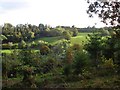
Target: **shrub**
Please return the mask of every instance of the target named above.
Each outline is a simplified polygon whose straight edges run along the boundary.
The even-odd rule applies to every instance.
[[[104,75],[102,76],[106,75],[110,75],[114,73],[115,73],[115,71],[116,65],[114,64],[112,59],[108,59],[108,61],[106,58],[102,58],[102,62],[99,66],[100,70],[98,72],[99,75]]]
[[[72,64],[74,57],[73,53],[71,48],[69,48],[66,50],[65,57],[65,58],[63,62],[64,62],[63,73],[64,75],[69,76],[72,72]]]
[[[25,41],[23,39],[18,45],[18,47],[22,49],[26,48],[26,44],[27,45]]]
[[[98,33],[94,33],[91,35],[87,35],[90,37],[86,39],[88,39],[88,43],[87,44],[86,43],[84,47],[87,52],[88,50],[88,54],[89,53],[92,60],[93,60],[93,63],[96,67],[98,65],[98,61],[101,56],[101,52],[103,47],[102,46],[102,38],[100,34]]]
[[[81,49],[80,44],[74,44],[72,47],[73,50],[75,50],[79,51]]]
[[[8,42],[8,45],[10,46],[10,50],[12,48],[13,44],[12,42]]]
[[[72,64],[74,56],[72,50],[73,49],[68,48],[66,52],[65,62],[66,61],[65,63],[68,64]]]
[[[57,63],[57,62],[54,58],[50,57],[46,57],[45,60],[42,61],[40,65],[42,65],[40,67],[42,71],[42,73],[47,73],[51,70],[56,67]]]
[[[69,48],[70,44],[70,41],[68,40],[62,39],[64,40],[61,40],[53,45],[52,49],[54,53],[58,55],[63,54],[65,54],[66,49]]]
[[[13,44],[12,49],[17,49],[18,48],[18,44]]]
[[[63,75],[66,75],[67,77],[72,73],[72,69],[71,65],[68,64],[64,66],[63,71]]]
[[[36,47],[36,43],[34,41],[31,43],[31,47],[34,48]]]
[[[106,58],[103,62],[103,63],[102,67],[106,69],[114,69],[114,65],[115,66],[112,59],[106,60]]]
[[[70,40],[71,39],[71,35],[68,31],[64,31],[63,34],[63,38],[67,40]]]
[[[10,49],[10,48],[9,44],[2,44],[2,49]]]
[[[41,40],[39,40],[37,44],[38,47],[40,47],[44,45],[48,46],[50,44],[48,42]]]
[[[85,53],[81,51],[77,51],[79,52],[75,52],[75,54],[73,64],[74,73],[78,75],[80,73],[82,73],[82,69],[86,66],[87,66],[89,62],[88,57],[89,56]]]
[[[7,54],[3,53],[2,56],[3,60],[2,61],[2,66],[3,78],[16,77],[17,73],[17,70],[16,69],[21,63],[17,57],[17,52],[16,54],[14,50],[14,53],[10,54]]]
[[[8,77],[8,72],[10,71],[11,67],[10,60],[9,59],[10,57],[5,53],[2,54],[2,60],[3,58],[2,63],[2,72],[3,80],[4,78],[7,79]]]
[[[73,36],[77,36],[78,35],[78,31],[79,30],[75,29],[71,32],[73,32]]]
[[[93,78],[93,76],[91,72],[85,69],[83,69],[82,72],[83,77],[87,79],[89,79]]]
[[[48,46],[44,45],[43,44],[40,48],[40,51],[41,55],[48,55],[46,54],[50,53],[50,48]]]
[[[60,30],[53,29],[49,31],[48,36],[52,37],[57,36],[61,36],[62,35],[62,31]]]
[[[32,58],[33,59],[34,54],[32,50],[28,50],[22,49],[24,50],[20,50],[19,54],[19,58],[24,65],[30,65],[31,63]]]
[[[35,83],[35,79],[33,75],[35,68],[28,65],[24,65],[19,68],[20,73],[21,71],[23,75],[23,80],[21,81],[29,87],[31,87],[35,86],[36,87]]]
[[[102,36],[105,36],[109,35],[109,31],[104,29],[102,29],[101,32]]]

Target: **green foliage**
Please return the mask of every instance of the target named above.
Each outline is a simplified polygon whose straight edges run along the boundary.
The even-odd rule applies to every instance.
[[[39,40],[38,43],[39,46],[45,45],[49,45],[47,44],[49,43],[43,40]]]
[[[61,36],[63,31],[61,30],[55,29],[53,29],[49,31],[48,36],[52,37],[57,36]]]
[[[78,30],[76,29],[74,29],[72,30],[73,34],[74,37],[78,35]]]
[[[107,59],[103,59],[103,61],[102,68],[109,69],[114,69],[115,66],[112,59],[106,60]]]
[[[71,39],[71,35],[69,31],[64,31],[63,34],[63,38],[67,40],[70,40]]]
[[[4,35],[0,34],[0,40],[4,40],[8,38]]]
[[[18,45],[16,44],[11,43],[13,42],[8,42],[8,44],[2,44],[2,49],[12,49],[12,48],[16,49]]]
[[[88,0],[86,1],[90,4],[89,5],[87,12],[91,18],[93,15],[94,14],[98,15],[98,17],[100,17],[103,23],[112,25],[113,26],[117,26],[117,24],[119,29],[120,27],[119,23],[120,24],[119,18],[120,20],[119,16],[119,12],[117,11],[119,11],[119,7],[120,7],[119,1],[110,1],[112,2],[106,1],[101,1],[97,0],[91,1],[93,0]],[[114,14],[115,12],[116,14],[117,15]]]
[[[71,73],[72,75],[72,65],[74,57],[73,52],[71,48],[68,48],[66,51],[64,61],[63,60],[64,64],[63,71],[63,75],[66,75],[68,77]]]
[[[41,55],[40,54],[35,52],[31,50],[22,50],[17,54],[19,55],[19,59],[22,64],[22,66],[21,64],[18,68],[17,66],[17,70],[19,71],[19,74],[23,75],[23,80],[22,80],[24,84],[28,87],[36,86],[35,83],[35,76],[34,75],[39,72],[36,71],[39,70],[40,61],[40,57],[37,55]]]
[[[102,29],[101,32],[102,36],[106,36],[110,35],[109,31],[104,29]]]
[[[40,65],[41,73],[47,73],[53,69],[55,69],[55,68],[57,65],[57,60],[56,62],[55,58],[53,58],[49,56],[45,58],[44,57],[43,62],[42,60]]]
[[[93,78],[93,76],[91,72],[89,70],[83,69],[82,71],[82,75],[85,79],[89,79]]]
[[[2,74],[3,78],[7,79],[8,78],[7,73],[8,75],[8,72],[11,68],[10,60],[8,59],[9,57],[5,54],[3,54],[2,57],[3,61],[2,59]]]
[[[27,86],[24,87],[33,87],[34,85],[34,89],[36,87],[35,82],[35,77],[33,75],[35,68],[28,65],[24,65],[18,69],[20,70],[18,71],[22,72],[23,78],[22,82]]]
[[[46,54],[50,53],[50,48],[48,46],[44,45],[43,44],[40,48],[40,51],[41,55],[48,55]]]
[[[65,65],[63,69],[63,75],[66,75],[67,77],[72,73],[72,69],[71,65],[67,64],[69,65]]]
[[[112,59],[108,59],[108,61],[106,58],[102,57],[102,61],[101,64],[98,65],[99,69],[100,68],[98,72],[98,75],[103,76],[108,75],[112,75],[110,74],[117,72],[115,71],[117,66],[116,63],[115,65]]]
[[[82,69],[86,67],[90,61],[87,59],[89,59],[87,54],[81,51],[77,51],[79,52],[75,52],[75,54],[73,64],[74,73],[78,75],[78,74],[82,73]]]
[[[114,62],[114,63],[119,65],[119,59],[118,59],[120,55],[120,50],[119,52],[120,46],[120,38],[115,35],[117,34],[113,35],[115,34],[111,35],[111,37],[106,37],[108,38],[104,41],[103,46],[103,54],[106,58],[107,59],[112,58]]]
[[[3,53],[2,58],[3,59],[2,62],[2,67],[3,71],[2,69],[3,73],[3,78],[11,77],[15,77],[17,74],[17,70],[16,69],[20,64],[21,66],[21,63],[18,58],[17,55],[18,55],[16,51],[12,51],[14,52],[10,54],[7,54]],[[12,75],[14,76],[11,76]]]
[[[2,44],[2,49],[10,49],[10,48],[9,44]]]
[[[24,64],[22,65],[28,65],[36,67],[39,66],[40,62],[40,55],[39,57],[40,54],[36,52],[35,52],[32,50],[21,50],[19,53],[19,57],[20,61]]]
[[[38,44],[33,41],[30,46],[32,48],[37,48],[38,45],[36,45]]]
[[[102,52],[103,54],[107,59],[112,58],[113,59],[114,58],[114,54],[115,48],[114,49],[115,44],[115,40],[116,42],[115,38],[107,37],[106,40],[103,41],[103,47]]]
[[[27,45],[25,41],[23,39],[18,45],[18,47],[22,49],[26,48],[26,44]]]
[[[84,49],[85,47],[85,50],[89,52],[92,59],[93,59],[93,62],[96,66],[98,63],[98,61],[101,55],[102,45],[102,38],[100,34],[98,33],[94,33],[90,35],[88,35],[89,37],[88,38],[88,42],[89,43],[85,44]]]
[[[10,47],[11,49],[13,45],[13,43],[12,42],[8,42],[8,44]]]
[[[53,46],[52,49],[54,53],[55,54],[62,55],[63,57],[64,53],[65,55],[66,49],[70,47],[70,41],[68,40],[62,39],[64,40],[60,40],[52,45]]]
[[[74,57],[72,50],[73,49],[68,48],[66,51],[65,59],[65,63],[68,64],[72,64]]]
[[[80,45],[81,44],[73,44],[72,49],[78,51],[82,48]]]
[[[13,44],[11,48],[14,49],[18,49],[18,44]]]
[[[86,40],[85,36],[89,33],[79,33],[77,37],[77,33],[77,32],[74,27],[68,29],[68,28],[63,29],[65,28],[59,27],[53,28],[42,25],[39,25],[39,27],[30,25],[28,26],[20,26],[16,27],[13,29],[11,25],[7,25],[3,30],[3,35],[7,36],[8,40],[4,40],[3,39],[4,43],[12,42],[12,40],[17,42],[22,41],[18,44],[13,42],[14,43],[9,43],[8,45],[4,46],[5,44],[3,44],[3,48],[5,47],[13,49],[18,47],[22,49],[15,52],[12,50],[8,50],[11,52],[7,54],[9,55],[3,55],[3,76],[3,80],[6,78],[13,80],[13,78],[17,78],[22,77],[21,79],[23,84],[23,86],[30,87],[36,87],[36,81],[38,82],[37,86],[50,87],[58,87],[62,85],[66,87],[70,87],[69,84],[74,82],[72,81],[80,81],[80,86],[84,87],[92,87],[92,83],[87,82],[87,80],[93,80],[95,76],[95,78],[99,78],[99,76],[106,76],[118,74],[119,65],[120,47],[119,39],[119,35],[115,33],[114,34],[110,36],[102,37],[104,35],[97,33],[91,34]],[[104,83],[100,81],[100,85],[99,84],[99,80],[98,80],[96,85],[94,84],[93,86],[101,86]],[[82,43],[83,44],[82,40],[87,42],[87,43],[83,49]],[[103,56],[107,59],[101,59],[101,56]],[[60,37],[66,38],[61,40],[59,39],[61,39]],[[50,36],[58,36],[56,37],[48,37]],[[96,67],[92,67],[92,65],[98,66]],[[90,54],[91,58],[88,58]],[[76,37],[71,37],[72,36],[76,36]],[[36,78],[36,77],[36,76],[40,78]],[[25,47],[30,46],[27,48]],[[70,35],[71,38],[69,38]],[[8,82],[10,82],[9,79]],[[11,32],[8,31],[10,30]],[[46,35],[47,37],[44,36]],[[9,51],[4,51],[7,52]],[[19,83],[21,82],[16,82]]]

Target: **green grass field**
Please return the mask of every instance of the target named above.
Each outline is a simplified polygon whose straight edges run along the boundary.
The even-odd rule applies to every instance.
[[[87,35],[92,33],[79,33],[78,36],[74,37],[71,37],[71,40],[70,40],[72,44],[79,43],[77,44],[82,44],[82,43],[87,41],[86,38]],[[46,41],[46,42],[50,43],[54,43],[59,41],[60,40],[62,39],[59,37],[43,37],[45,38],[41,38],[34,41],[37,42],[40,40]]]
[[[41,40],[45,41],[49,43],[53,43],[61,39],[59,38],[61,37],[46,37],[38,39]]]
[[[82,45],[86,43],[87,41],[86,37],[87,37],[88,34],[92,34],[90,33],[79,33],[78,36],[74,37],[71,38],[71,43],[74,44],[81,44]]]
[[[70,39],[72,45],[73,44],[77,44],[84,45],[87,41],[86,37],[87,37],[88,34],[92,34],[90,33],[79,33],[78,36],[74,37],[71,37],[71,41]],[[59,42],[59,40],[62,40],[62,38],[58,37],[45,37],[43,38],[42,38],[35,40],[35,44],[36,43],[40,40],[42,40],[52,44]],[[0,50],[0,53],[10,53],[14,50]],[[29,43],[31,43],[30,41]],[[36,50],[35,49],[35,51],[36,51]]]

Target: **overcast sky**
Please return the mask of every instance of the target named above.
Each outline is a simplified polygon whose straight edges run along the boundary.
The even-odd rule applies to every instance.
[[[53,26],[62,25],[66,26],[70,26],[75,25],[77,27],[83,27],[92,26],[96,24],[94,23],[99,23],[95,26],[98,27],[100,27],[104,25],[103,23],[100,23],[100,21],[97,17],[93,19],[94,18],[89,18],[87,13],[86,12],[88,5],[85,0],[0,0],[0,25],[3,25],[5,23],[10,23],[14,25],[19,24],[24,24],[28,23],[38,25],[40,23],[47,24]]]

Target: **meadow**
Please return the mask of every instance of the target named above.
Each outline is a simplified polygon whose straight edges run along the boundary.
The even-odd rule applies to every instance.
[[[86,38],[88,34],[92,34],[93,33],[89,33],[83,32],[85,33],[78,33],[78,36],[72,37],[71,36],[70,42],[73,46],[73,44],[77,44],[84,45],[87,41],[87,39]],[[41,40],[42,40],[51,44],[53,44],[57,43],[62,40],[59,36],[55,37],[44,37],[34,40],[35,43],[37,43]],[[10,50],[11,49],[7,49],[5,50],[0,50],[0,53],[10,53],[15,50],[12,49]],[[33,43],[31,42],[27,42],[27,44]],[[17,50],[19,50],[18,48]],[[37,49],[36,51],[38,51]]]

